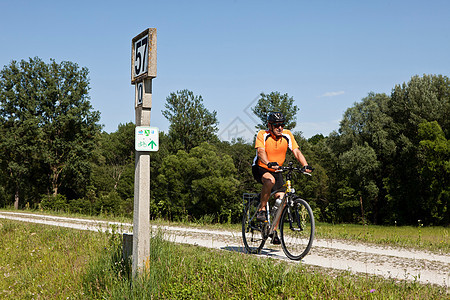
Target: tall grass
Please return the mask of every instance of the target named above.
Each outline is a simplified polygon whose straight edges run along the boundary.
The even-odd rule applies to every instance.
[[[378,277],[307,266],[301,264],[233,252],[214,250],[188,245],[179,245],[165,241],[159,232],[151,241],[150,261],[146,272],[141,276],[132,280],[130,273],[130,262],[122,260],[122,238],[119,234],[89,232],[3,220],[0,220],[0,299],[449,299],[448,287],[441,287],[394,279],[385,279]],[[428,234],[422,229],[422,240]],[[350,234],[351,230],[347,228],[342,231]]]
[[[105,235],[96,233],[73,230],[63,228],[11,221],[1,219],[0,226],[0,299],[51,299],[84,298],[82,284],[82,280],[87,264],[98,255],[106,243]]]
[[[111,269],[112,273],[97,277],[95,282],[105,282],[104,277],[110,284],[101,288],[102,292],[91,294],[97,298],[116,299],[448,299],[447,288],[391,279],[385,279],[373,276],[359,276],[351,273],[307,266],[300,264],[238,253],[207,249],[189,245],[178,245],[165,241],[159,234],[151,240],[151,252],[149,268],[142,276],[132,281],[122,276],[113,276],[111,265],[104,259],[96,269]]]
[[[344,224],[334,224],[320,223],[316,225],[316,238],[353,240],[376,244],[412,248],[444,253],[450,253],[450,228],[437,226],[423,227],[419,222],[418,226],[388,226],[366,225]]]

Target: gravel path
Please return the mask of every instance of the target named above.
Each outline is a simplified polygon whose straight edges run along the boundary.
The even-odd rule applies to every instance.
[[[305,264],[348,271],[382,276],[388,278],[402,279],[415,281],[425,284],[435,284],[449,288],[450,282],[450,255],[432,253],[425,251],[420,251],[390,247],[383,247],[337,240],[315,240],[311,252],[300,262]],[[159,226],[153,226],[154,231],[161,230],[167,239],[174,242],[192,244],[204,247],[220,249],[229,251],[244,252],[241,236],[240,232],[209,230],[194,228]],[[132,224],[113,222],[106,222],[23,213],[7,212],[0,212],[0,217],[19,221],[39,223],[49,225],[66,227],[83,230],[104,231],[113,228],[119,233],[132,232]],[[287,260],[280,246],[276,246],[266,243],[260,256]]]

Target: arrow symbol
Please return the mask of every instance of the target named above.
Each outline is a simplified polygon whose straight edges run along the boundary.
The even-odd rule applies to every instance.
[[[157,145],[152,139],[151,142],[147,145],[151,147],[152,150],[153,148],[153,147]]]

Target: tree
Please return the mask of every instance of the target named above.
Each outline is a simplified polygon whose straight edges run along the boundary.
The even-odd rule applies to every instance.
[[[353,191],[353,198],[349,199],[348,203],[353,203],[353,205],[345,204],[346,208],[349,209],[354,208],[356,217],[358,209],[360,207],[362,221],[365,223],[366,214],[373,214],[373,210],[377,203],[379,189],[376,184],[374,173],[378,171],[380,165],[375,152],[366,142],[363,146],[355,145],[348,151],[344,152],[340,157],[340,168],[343,172],[342,176],[347,181],[348,185]]]
[[[370,92],[367,97],[363,98],[361,102],[355,103],[353,107],[347,109],[340,124],[339,131],[342,137],[343,146],[348,150],[356,143],[360,145],[366,143],[376,150],[379,156],[389,156],[394,152],[395,146],[394,141],[388,138],[388,129],[392,124],[392,119],[388,114],[387,104],[390,98],[385,94],[377,94]]]
[[[215,135],[218,129],[217,115],[216,111],[210,112],[203,104],[203,100],[201,96],[195,96],[190,90],[184,90],[171,93],[166,99],[165,110],[162,111],[163,116],[170,122],[169,133],[169,138],[174,146],[174,150],[182,149],[188,152],[195,147],[206,141],[211,141],[218,138]]]
[[[43,149],[43,158],[50,170],[51,188],[53,195],[57,195],[65,173],[69,166],[88,161],[92,151],[95,147],[96,137],[102,127],[96,123],[100,120],[100,112],[92,110],[88,94],[89,89],[88,69],[84,67],[80,69],[77,64],[70,62],[63,62],[59,64],[52,60],[50,64],[46,65],[44,83],[46,87],[41,106],[42,113],[41,124],[43,132],[43,140],[47,142]]]
[[[334,145],[334,151],[341,161],[347,163],[337,170],[347,170],[343,173],[336,176],[347,178],[342,183],[349,185],[355,190],[355,198],[357,206],[364,205],[367,215],[372,215],[372,220],[375,224],[380,222],[380,213],[386,205],[384,196],[386,192],[383,186],[383,181],[390,176],[390,168],[388,166],[391,162],[391,158],[395,150],[395,142],[389,135],[389,131],[392,124],[392,119],[388,114],[387,104],[390,99],[386,94],[376,94],[371,92],[362,101],[347,109],[340,124],[339,132],[340,134],[338,143]],[[365,166],[379,166],[371,171],[363,173],[364,177],[351,178],[351,174],[358,172],[358,168]],[[355,161],[351,163],[351,159],[358,159],[359,159],[358,165],[354,165]],[[355,170],[345,168],[348,165],[353,165]],[[383,172],[380,171],[383,165]],[[362,157],[363,153],[367,157]]]
[[[324,140],[326,138],[321,134],[317,134],[308,139],[308,142],[312,144],[313,145],[315,145]]]
[[[94,202],[101,203],[105,209],[108,205],[110,210],[119,205],[121,208],[120,213],[132,213],[134,192],[134,178],[135,162],[134,157],[135,153],[134,136],[135,125],[131,122],[124,124],[119,124],[118,128],[115,132],[109,133],[103,132],[99,140],[99,147],[96,151],[95,159],[92,169],[92,189],[97,197]],[[107,204],[109,203],[116,203],[112,206]],[[115,212],[119,213],[117,209]]]
[[[237,139],[233,139],[232,142],[223,141],[219,142],[216,146],[222,153],[227,154],[232,157],[233,161],[235,167],[237,172],[236,177],[239,183],[239,187],[238,189],[239,193],[236,197],[241,199],[243,191],[248,193],[255,192],[259,193],[261,188],[259,183],[257,183],[253,176],[252,171],[252,163],[254,158],[256,154],[254,144],[250,144],[241,138]]]
[[[450,86],[448,78],[444,76],[424,75],[423,77],[415,76],[407,83],[396,85],[390,96],[371,93],[359,103],[357,103],[346,111],[340,125],[339,134],[333,133],[327,138],[327,143],[340,165],[330,169],[332,195],[338,195],[331,201],[336,205],[354,202],[352,207],[357,208],[356,199],[361,196],[360,200],[368,216],[372,215],[373,221],[377,223],[391,223],[396,220],[400,224],[416,224],[418,219],[428,223],[443,224],[449,219],[439,212],[446,211],[447,200],[445,168],[441,167],[434,169],[433,166],[445,166],[445,148],[449,123],[448,113],[450,109]]]
[[[32,194],[32,189],[29,184],[35,170],[39,165],[38,160],[42,135],[39,120],[40,114],[38,109],[42,96],[41,94],[43,87],[39,77],[42,72],[42,65],[30,59],[30,63],[23,61],[19,63],[12,61],[10,65],[1,69],[0,75],[0,149],[2,172],[6,173],[4,185],[14,196],[14,205],[16,209],[20,206],[20,197]]]
[[[117,190],[118,185],[122,175],[128,165],[132,164],[134,167],[134,157],[135,153],[134,148],[134,137],[135,125],[131,122],[124,124],[119,124],[117,131],[109,134],[105,133],[103,135],[102,142],[102,154],[105,159],[105,165],[109,167],[110,176],[114,181],[113,189]]]
[[[12,191],[14,196],[14,207],[18,210],[20,203],[20,198],[26,195],[32,194],[32,189],[28,184],[33,176],[34,170],[38,167],[37,158],[39,154],[39,135],[37,121],[30,119],[26,119],[29,112],[26,108],[22,110],[17,107],[13,107],[15,111],[11,113],[11,118],[4,113],[6,107],[2,105],[1,112],[0,138],[1,168],[1,172],[5,172],[3,186]],[[1,96],[2,102],[5,98]]]
[[[234,177],[236,170],[233,164],[233,160],[229,155],[221,153],[216,147],[205,142],[194,148],[189,153],[180,149],[176,155],[169,155],[164,158],[157,179],[157,184],[154,190],[156,203],[152,207],[157,207],[159,214],[164,215],[172,219],[177,219],[191,216],[198,219],[205,215],[212,215],[219,219],[224,213],[229,211],[240,214],[241,210],[241,202],[235,197],[237,188],[239,183]]]
[[[428,188],[424,191],[428,194],[422,205],[423,210],[429,212],[430,216],[430,223],[443,224],[449,224],[450,220],[450,213],[449,209],[450,199],[450,140],[446,139],[443,131],[436,120],[432,122],[424,122],[419,125],[418,133],[421,140],[419,144],[419,159],[420,163],[419,172],[423,186]]]
[[[296,115],[299,109],[294,103],[293,97],[289,97],[287,93],[282,95],[278,92],[272,92],[268,94],[261,93],[257,103],[252,109],[252,111],[262,122],[255,127],[258,129],[267,129],[267,117],[269,112],[278,111],[283,113],[286,119],[286,128],[293,129],[296,125]]]
[[[97,123],[100,117],[99,112],[92,110],[88,94],[89,89],[88,68],[80,68],[77,64],[70,62],[57,63],[53,59],[48,65],[36,57],[19,63],[12,61],[10,65],[5,67],[1,73],[0,94],[2,106],[1,113],[2,123],[7,125],[2,129],[17,135],[23,133],[31,135],[30,139],[24,139],[20,142],[24,147],[11,148],[12,143],[5,142],[16,162],[30,174],[31,167],[26,163],[20,163],[20,158],[26,157],[36,168],[40,168],[41,177],[47,178],[49,192],[55,197],[64,180],[70,181],[76,179],[78,183],[87,186],[86,182],[89,178],[90,172],[89,158],[96,145],[96,140],[101,128]],[[17,167],[15,173],[25,174],[25,171],[19,171]]]
[[[428,192],[429,188],[418,174],[422,171],[419,147],[420,142],[426,137],[420,137],[419,130],[420,124],[435,121],[441,126],[444,136],[450,132],[448,114],[450,110],[450,82],[448,76],[425,75],[421,77],[417,76],[412,77],[410,81],[401,85],[396,85],[388,102],[388,113],[392,120],[389,130],[389,138],[396,141],[395,151],[392,156],[392,173],[385,185],[389,192],[389,199],[393,199],[391,209],[399,212],[400,219],[408,223],[417,223],[417,219],[433,221],[430,211],[423,209],[423,204],[428,202]]]

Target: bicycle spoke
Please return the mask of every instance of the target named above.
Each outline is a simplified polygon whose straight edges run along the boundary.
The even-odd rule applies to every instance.
[[[299,260],[305,256],[309,251],[312,245],[315,227],[312,211],[308,204],[304,200],[297,198],[293,201],[292,206],[286,207],[283,212],[280,229],[282,245],[284,252],[290,259]]]
[[[262,236],[262,227],[261,223],[256,221],[256,213],[258,209],[259,205],[259,201],[255,199],[250,199],[245,208],[242,221],[242,234],[244,246],[247,252],[254,254],[259,253],[264,245],[265,241]]]

